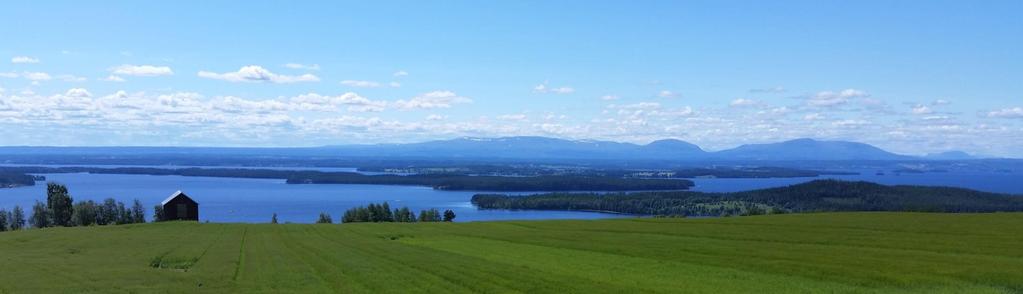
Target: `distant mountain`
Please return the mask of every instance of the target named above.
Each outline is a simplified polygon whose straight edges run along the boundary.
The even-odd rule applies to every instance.
[[[922,158],[933,160],[963,160],[975,159],[979,158],[962,151],[946,151],[946,152],[927,154]]]
[[[672,139],[659,140],[645,145],[605,141],[583,140],[571,140],[527,136],[523,137],[480,138],[463,138],[407,144],[394,144],[343,146],[334,146],[337,155],[362,156],[384,156],[450,158],[533,159],[600,159],[623,160],[714,161],[750,160],[755,161],[834,160],[910,160],[919,158],[895,154],[864,143],[840,141],[822,141],[810,139],[799,139],[776,143],[743,145],[736,148],[714,152],[706,152],[698,146],[684,141]]]
[[[844,141],[822,141],[811,139],[798,139],[776,143],[743,145],[735,148],[712,153],[713,159],[728,160],[900,160],[915,159],[914,157],[894,154],[868,144]]]
[[[367,156],[385,156],[445,158],[487,158],[510,159],[683,159],[697,159],[705,157],[706,153],[696,145],[677,140],[662,140],[646,145],[605,141],[583,140],[570,140],[531,136],[519,137],[479,138],[468,137],[455,139],[406,144],[352,145],[327,147],[334,149],[338,155]]]
[[[966,159],[975,158],[962,152],[949,152],[923,157],[914,157],[895,154],[864,143],[841,141],[825,141],[810,139],[800,139],[768,144],[750,144],[715,152],[708,152],[693,144],[675,139],[658,140],[644,145],[609,141],[587,140],[571,140],[534,136],[483,138],[470,137],[405,144],[377,144],[290,148],[175,147],[0,147],[0,155],[35,156],[47,155],[58,156],[90,156],[98,158],[156,158],[162,156],[220,158],[231,156],[266,158],[283,157],[329,159],[389,159],[446,160],[468,159],[499,160],[637,160],[672,162],[685,161],[802,161],[887,160]]]

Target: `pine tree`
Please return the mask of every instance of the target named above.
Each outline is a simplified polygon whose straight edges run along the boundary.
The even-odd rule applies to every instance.
[[[452,222],[455,218],[456,217],[455,213],[451,210],[445,210],[444,214],[443,215],[443,221],[446,222]]]
[[[165,219],[163,207],[162,205],[156,205],[154,208],[154,214],[153,219],[154,217],[154,222],[158,222],[166,220]]]
[[[9,227],[8,222],[8,213],[5,209],[0,209],[0,232],[6,231]]]
[[[134,198],[132,207],[131,212],[132,223],[146,223],[144,207],[140,200]]]
[[[271,221],[271,224],[278,224],[278,220],[277,213],[273,213]]]
[[[315,222],[318,224],[329,224],[333,223],[330,215],[324,212],[321,212],[317,221]]]
[[[15,206],[9,214],[8,220],[10,228],[12,231],[16,230],[20,230],[24,228],[26,223],[25,219],[25,215],[23,209],[19,206]]]

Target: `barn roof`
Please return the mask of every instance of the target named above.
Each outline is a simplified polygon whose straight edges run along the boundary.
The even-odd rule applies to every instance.
[[[167,203],[180,196],[182,196],[192,202],[196,202],[193,200],[181,191],[179,191],[181,190],[177,191],[161,202],[161,205],[166,205]]]

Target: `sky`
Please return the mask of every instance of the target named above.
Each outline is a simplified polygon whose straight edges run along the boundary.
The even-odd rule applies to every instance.
[[[957,150],[989,156],[1023,157],[1023,1],[819,1],[302,1],[290,4],[279,1],[5,1],[0,4],[0,145],[95,146],[301,146],[414,142],[462,137],[538,136],[644,143],[667,138],[685,140],[709,150],[799,138],[860,141],[906,155]]]

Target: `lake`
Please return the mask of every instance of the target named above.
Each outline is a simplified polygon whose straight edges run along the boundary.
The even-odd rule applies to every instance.
[[[277,212],[280,222],[312,223],[320,212],[330,213],[337,222],[348,208],[387,201],[394,209],[405,205],[416,211],[432,208],[454,210],[457,216],[456,221],[555,219],[588,219],[629,217],[633,216],[590,212],[478,210],[470,202],[470,197],[479,191],[442,191],[420,186],[359,185],[323,184],[290,185],[279,179],[257,179],[76,173],[72,174],[45,174],[48,180],[66,184],[75,200],[97,200],[112,197],[129,205],[132,199],[137,198],[143,202],[151,215],[152,207],[176,191],[181,190],[200,202],[200,219],[216,222],[268,222],[272,214]],[[730,192],[791,185],[822,178],[871,181],[883,184],[932,185],[954,186],[992,192],[1023,194],[1023,175],[1010,173],[962,173],[956,172],[877,175],[869,170],[857,175],[832,175],[819,177],[787,178],[692,179],[696,185],[693,190],[711,192]],[[38,181],[36,186],[7,189],[0,189],[0,207],[8,209],[20,204],[28,213],[35,200],[45,201],[45,184]],[[350,168],[305,168],[310,170],[333,171],[354,171]]]
[[[286,184],[284,179],[256,179],[167,176],[100,174],[75,173],[71,174],[43,174],[48,180],[65,184],[75,200],[100,200],[111,197],[130,205],[133,198],[140,199],[147,209],[147,218],[151,220],[152,208],[177,190],[181,190],[200,203],[200,220],[216,222],[269,222],[273,213],[277,213],[280,222],[310,223],[315,221],[320,212],[330,213],[335,221],[340,221],[343,212],[352,207],[387,201],[392,208],[407,206],[417,213],[423,209],[436,208],[440,210],[451,209],[457,214],[456,221],[519,220],[542,219],[585,219],[631,217],[624,215],[590,212],[477,210],[470,202],[471,196],[480,192],[464,191],[442,191],[420,186],[357,185],[312,184],[302,185]],[[0,189],[0,206],[9,210],[16,205],[21,205],[29,215],[31,206],[37,200],[46,202],[45,182],[37,182],[37,186]]]
[[[818,179],[837,179],[851,181],[865,181],[888,185],[950,186],[998,193],[1023,194],[1023,175],[1015,173],[979,172],[946,172],[904,173],[900,174],[888,173],[877,175],[875,171],[859,171],[861,174],[849,175],[825,175],[817,177],[787,178],[744,178],[740,179],[732,178],[704,179],[706,178],[692,179],[695,184],[692,190],[708,192],[732,192],[786,186]]]

